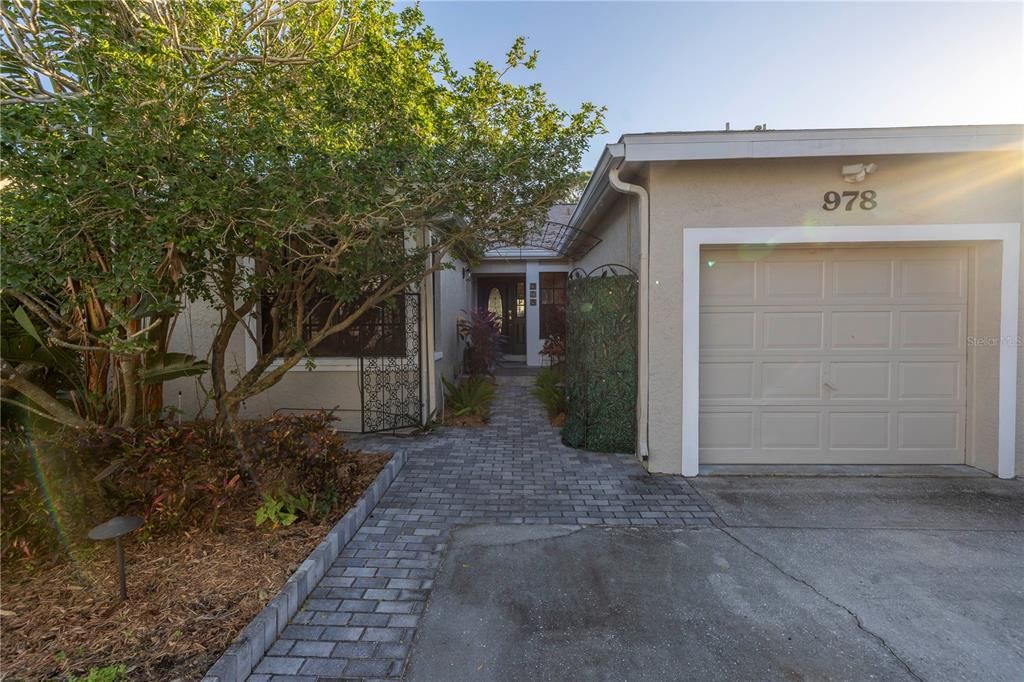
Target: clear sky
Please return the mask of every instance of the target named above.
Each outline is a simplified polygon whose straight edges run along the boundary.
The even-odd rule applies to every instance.
[[[542,51],[537,69],[516,80],[541,81],[552,100],[566,109],[588,100],[607,107],[607,134],[595,140],[582,165],[591,170],[604,144],[627,132],[722,129],[728,120],[735,129],[766,123],[771,129],[1024,122],[1024,3],[742,2],[450,2],[427,0],[421,4],[429,22],[442,37],[455,67],[466,70],[477,58],[499,63],[517,34],[527,36],[529,46]]]

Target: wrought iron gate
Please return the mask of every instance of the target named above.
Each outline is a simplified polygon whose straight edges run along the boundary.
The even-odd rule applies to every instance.
[[[374,315],[364,315],[367,320],[359,325],[359,335],[363,336],[362,352],[359,358],[359,382],[362,432],[367,433],[422,426],[422,399],[420,317],[420,295],[416,292],[407,292],[382,305]]]

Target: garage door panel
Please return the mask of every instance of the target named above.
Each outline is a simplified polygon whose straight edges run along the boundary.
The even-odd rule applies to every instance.
[[[716,412],[701,412],[699,423],[699,441],[701,449],[734,449],[751,450],[754,446],[754,410],[746,411]]]
[[[758,274],[756,262],[746,261],[717,261],[712,257],[708,257],[701,269],[701,290],[709,293],[707,298],[702,298],[707,304],[731,304],[736,305],[751,304],[755,302],[757,276]]]
[[[759,296],[758,303],[769,305],[781,303],[808,302],[824,301],[824,282],[825,264],[823,260],[812,260],[782,261],[761,261],[759,265],[763,273],[763,295]]]
[[[849,449],[862,450],[867,449],[890,450],[889,412],[849,412],[833,411],[829,416],[829,431],[828,440],[830,449],[837,450]]]
[[[755,380],[754,376],[755,362],[702,362],[700,370],[700,397],[704,400],[751,400],[754,396]]]
[[[967,293],[966,250],[962,248],[861,247],[841,248],[781,249],[759,253],[757,259],[745,260],[737,249],[706,254],[717,273],[702,272],[701,319],[700,443],[702,460],[711,463],[858,463],[873,464],[956,463],[964,461]]]
[[[961,440],[961,415],[957,412],[928,412],[926,413],[901,413],[898,418],[898,445],[902,449],[947,450],[952,451],[963,447]]]
[[[888,350],[892,347],[892,312],[885,310],[869,310],[865,311],[849,310],[849,311],[831,311],[831,348],[839,350],[863,350],[867,349]]]
[[[807,350],[824,348],[824,313],[819,311],[807,312],[780,311],[762,313],[763,339],[762,348],[767,351],[778,350]]]
[[[761,367],[760,397],[769,400],[787,401],[800,400],[820,400],[822,384],[821,373],[821,362],[784,362],[762,362]]]
[[[888,303],[892,296],[894,283],[894,264],[890,259],[883,260],[837,260],[833,266],[832,295],[837,302],[877,302]]]
[[[749,312],[709,312],[700,314],[700,340],[702,349],[712,352],[716,350],[730,349],[755,350],[755,312]]]
[[[959,257],[926,259],[922,258],[905,259],[900,261],[900,294],[902,298],[928,301],[932,300],[947,303],[953,301],[961,302],[966,300],[966,261]]]
[[[962,400],[963,374],[964,370],[963,363],[957,360],[947,361],[904,361],[899,363],[897,396],[901,400],[931,400],[957,402]]]
[[[897,348],[910,350],[915,349],[950,352],[955,352],[963,348],[964,334],[963,336],[964,314],[963,310],[901,310],[899,314],[899,332],[897,342]]]
[[[839,400],[880,401],[890,400],[891,394],[891,363],[872,361],[831,362],[827,372],[828,380],[832,387],[827,394],[830,402]]]
[[[817,412],[785,412],[764,410],[761,415],[760,445],[762,450],[777,449],[801,449],[822,450],[822,415]]]

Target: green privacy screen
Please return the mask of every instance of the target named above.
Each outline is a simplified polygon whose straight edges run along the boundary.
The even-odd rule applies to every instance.
[[[607,265],[586,273],[578,269],[569,276],[566,318],[566,392],[569,412],[561,436],[567,445],[593,451],[632,453],[635,448],[635,404],[637,373],[637,278],[633,271],[623,266]]]

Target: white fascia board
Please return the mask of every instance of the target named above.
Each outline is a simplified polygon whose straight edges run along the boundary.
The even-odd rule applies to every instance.
[[[579,225],[584,222],[592,211],[603,199],[610,189],[607,176],[609,168],[614,158],[610,150],[614,148],[622,148],[622,143],[615,145],[606,145],[586,187],[568,223],[571,227],[579,229]],[[621,158],[625,150],[617,150],[617,158]]]
[[[1024,145],[1024,126],[965,126],[933,128],[916,128],[697,133],[684,133],[623,136],[626,163],[723,159],[922,154],[978,152],[1021,149]]]

